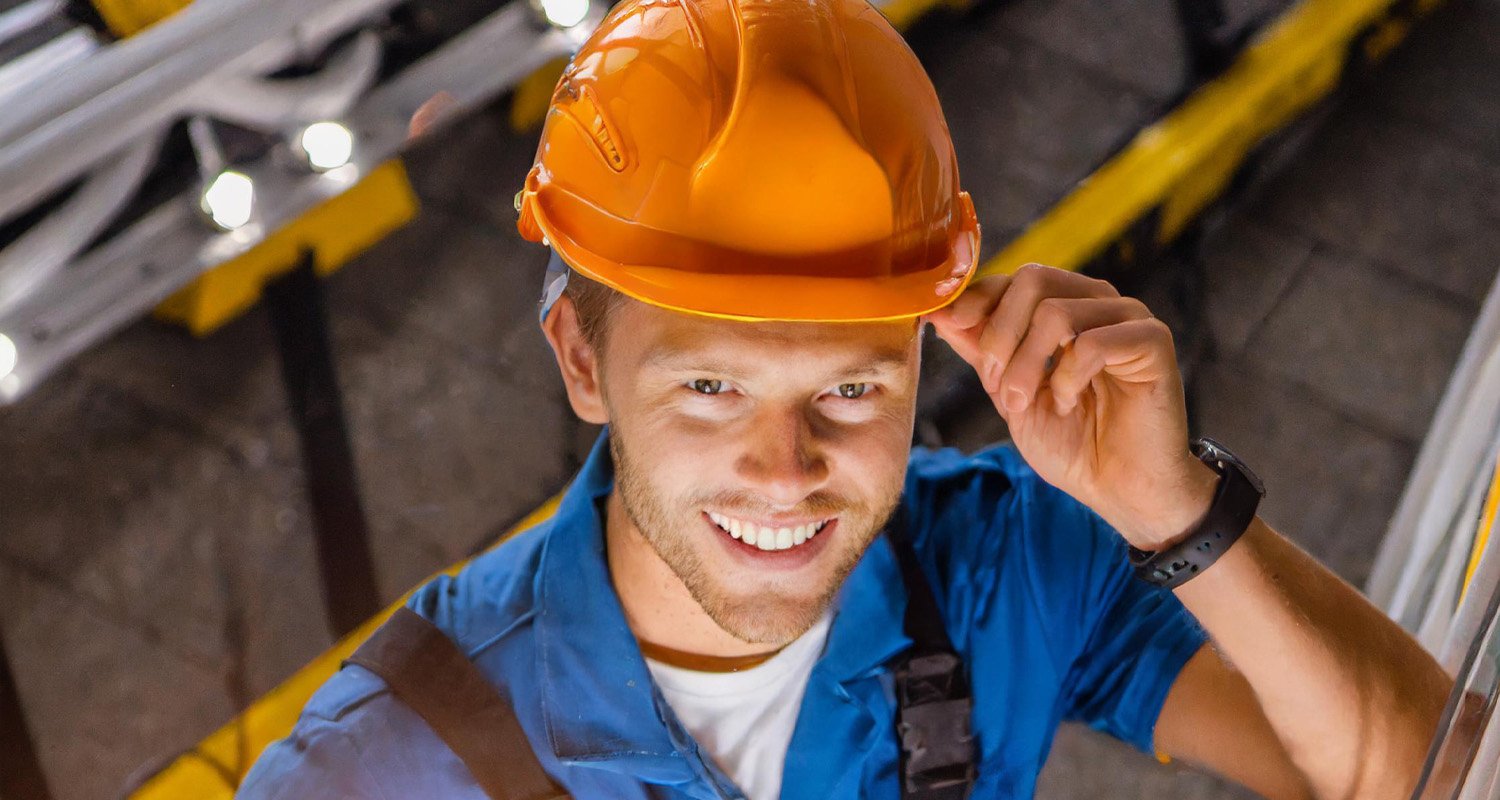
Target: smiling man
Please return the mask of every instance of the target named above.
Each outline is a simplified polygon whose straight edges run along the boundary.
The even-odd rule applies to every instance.
[[[1029,796],[1060,721],[1077,719],[1130,743],[1214,770],[1268,797],[1405,797],[1413,787],[1452,681],[1410,638],[1356,592],[1258,520],[1259,480],[1227,451],[1203,439],[1190,444],[1170,333],[1145,307],[1098,280],[1039,266],[973,281],[980,235],[932,85],[897,33],[862,0],[630,0],[616,7],[564,73],[518,206],[522,235],[553,247],[542,320],[575,413],[607,429],[552,519],[426,587],[310,701],[291,736],[268,749],[241,789],[248,798],[936,798]],[[1015,443],[967,455],[910,449],[924,321],[977,371]]]

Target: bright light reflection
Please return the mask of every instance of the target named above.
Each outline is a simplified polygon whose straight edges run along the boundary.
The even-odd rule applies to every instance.
[[[204,192],[202,199],[202,207],[218,226],[227,230],[232,230],[244,226],[251,219],[254,200],[254,185],[249,177],[241,173],[233,171],[224,171],[217,176]]]
[[[304,154],[308,162],[315,170],[324,171],[335,169],[349,163],[353,150],[353,134],[347,127],[339,123],[326,121],[311,124],[301,131],[296,142]]]
[[[13,341],[4,334],[0,334],[0,379],[8,377],[14,370],[18,362],[18,351]]]
[[[568,28],[576,25],[583,21],[589,10],[588,0],[541,0],[542,9],[548,21],[554,25],[564,28]]]

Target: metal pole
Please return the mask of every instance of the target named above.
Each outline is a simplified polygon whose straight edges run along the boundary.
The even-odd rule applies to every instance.
[[[301,443],[302,457],[316,536],[316,545],[329,623],[335,636],[344,636],[378,612],[381,607],[367,525],[358,486],[356,467],[349,440],[330,339],[323,286],[315,272],[313,252],[307,251],[296,270],[266,286],[265,295],[273,325],[288,398]]]
[[[51,19],[60,15],[64,9],[64,0],[31,0],[8,10],[0,13],[0,44],[19,37],[35,29]]]

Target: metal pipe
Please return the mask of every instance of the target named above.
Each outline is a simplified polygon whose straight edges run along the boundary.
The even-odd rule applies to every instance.
[[[30,0],[9,10],[0,13],[0,44],[19,37],[33,30],[51,19],[60,15],[65,9],[64,0]]]
[[[316,15],[299,17],[288,6],[301,4],[295,0],[258,0],[225,41],[224,33],[173,57],[152,62],[139,73],[113,71],[110,76],[111,87],[87,97],[85,105],[58,107],[58,101],[46,97],[48,85],[75,98],[88,92],[70,91],[54,79],[34,84],[26,94],[28,100],[42,95],[45,100],[23,110],[16,122],[0,118],[0,220],[33,203],[96,164],[119,146],[119,142],[141,136],[181,118],[194,95],[226,77],[258,74],[283,65],[299,54],[322,46],[337,34],[357,27],[374,8],[382,8],[397,0],[340,0],[324,6]],[[77,78],[81,86],[96,80],[101,64],[119,64],[116,49],[133,45],[132,38],[79,65],[62,78]],[[180,39],[180,28],[175,24],[155,26],[140,36],[145,38],[158,29]],[[202,16],[187,15],[183,20],[201,28]],[[247,0],[225,1],[222,6],[243,5]],[[42,111],[56,111],[55,116],[37,118]],[[218,11],[221,5],[209,3],[202,7]],[[233,44],[226,56],[223,44]],[[212,21],[223,15],[208,15]]]
[[[0,315],[16,306],[38,287],[52,278],[107,226],[132,196],[154,163],[163,135],[158,134],[131,148],[97,175],[89,179],[63,207],[51,213],[33,228],[0,252]]]
[[[281,130],[299,124],[341,117],[369,87],[377,75],[382,54],[379,37],[373,31],[365,31],[331,58],[319,73],[299,79],[270,81],[258,78],[232,77],[216,82],[210,87],[201,85],[188,102],[192,111],[265,131]]]
[[[1434,498],[1435,487],[1445,486],[1465,469],[1476,468],[1477,462],[1469,446],[1485,438],[1494,428],[1485,429],[1474,416],[1479,409],[1472,407],[1470,400],[1479,385],[1488,379],[1485,375],[1494,350],[1500,347],[1500,282],[1496,282],[1491,288],[1438,407],[1407,484],[1380,547],[1366,590],[1371,600],[1391,614],[1414,553],[1423,546],[1429,507],[1440,502],[1457,503],[1456,495]],[[1449,468],[1448,462],[1455,459],[1461,462],[1456,468]],[[1460,455],[1454,452],[1461,444],[1466,451]],[[1487,431],[1476,436],[1473,431]]]
[[[511,2],[436,51],[396,75],[360,100],[343,121],[360,134],[359,146],[350,165],[325,173],[289,172],[269,155],[242,168],[255,182],[258,197],[266,198],[253,223],[225,234],[212,232],[201,221],[195,197],[180,196],[160,206],[122,232],[74,261],[16,307],[0,315],[0,333],[12,337],[20,355],[14,373],[0,380],[0,407],[15,400],[77,354],[124,325],[203,272],[256,246],[265,234],[317,204],[346,190],[374,167],[396,155],[407,141],[407,125],[415,108],[441,89],[454,94],[460,108],[485,103],[546,62],[571,52],[588,30],[539,28],[526,4]],[[0,195],[4,194],[6,169],[20,173],[17,161],[0,168]],[[596,1],[590,19],[602,18],[604,6]],[[499,65],[494,53],[507,54]]]
[[[0,104],[8,108],[20,102],[30,84],[48,76],[57,74],[83,60],[101,48],[97,35],[92,29],[80,26],[12,60],[0,65]]]

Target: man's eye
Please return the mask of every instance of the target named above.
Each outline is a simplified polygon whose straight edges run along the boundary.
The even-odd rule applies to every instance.
[[[716,395],[721,393],[724,387],[722,380],[714,379],[696,379],[689,384],[690,388],[695,392],[706,395]]]
[[[857,399],[866,394],[869,389],[869,384],[865,383],[846,383],[838,386],[837,391],[840,396],[846,399]]]

